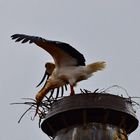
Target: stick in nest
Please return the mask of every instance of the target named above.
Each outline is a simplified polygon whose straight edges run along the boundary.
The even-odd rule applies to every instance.
[[[20,123],[22,119],[25,115],[25,114],[31,110],[34,110],[35,111],[37,106],[36,102],[37,101],[31,98],[23,98],[21,99],[28,100],[30,101],[22,102],[11,103],[11,105],[15,105],[24,104],[30,106],[21,116],[18,121],[18,123]],[[47,100],[44,101],[40,104],[38,112],[39,120],[43,119],[48,111],[48,109],[52,106],[49,104],[52,104],[52,101],[48,101],[48,102],[47,104]],[[30,119],[33,120],[34,120],[34,116],[33,118]]]

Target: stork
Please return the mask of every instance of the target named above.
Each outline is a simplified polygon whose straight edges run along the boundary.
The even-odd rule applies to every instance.
[[[86,65],[84,56],[78,51],[70,45],[66,43],[58,41],[47,40],[43,38],[35,36],[31,36],[23,34],[15,34],[10,37],[16,41],[17,42],[26,43],[26,42],[33,43],[40,47],[46,51],[53,57],[55,64],[54,66],[47,82],[44,86],[37,94],[35,98],[36,98],[37,108],[38,108],[45,95],[51,90],[65,85],[68,84],[70,85],[70,96],[72,96],[75,94],[74,89],[74,85],[75,87],[77,83],[83,80],[85,80],[92,76],[93,74],[94,73],[105,68],[106,63],[103,61],[101,61],[93,63]]]

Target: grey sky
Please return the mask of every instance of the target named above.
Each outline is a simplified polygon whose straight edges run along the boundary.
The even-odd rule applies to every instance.
[[[0,85],[1,89],[0,100],[1,98],[0,106],[1,110],[0,129],[1,130],[0,139],[9,140],[7,139],[20,140],[28,139],[41,140],[48,140],[47,136],[38,128],[37,119],[34,121],[30,121],[30,117],[32,113],[26,115],[20,124],[17,123],[18,119],[25,109],[24,105],[18,106],[10,106],[9,103],[19,101],[23,101],[19,98],[26,97],[34,97],[39,89],[35,88],[44,73],[44,63],[53,59],[44,51],[34,45],[15,43],[11,41],[10,36],[15,33],[24,33],[32,35],[38,35],[48,39],[63,41],[69,43],[82,53],[83,53],[88,63],[100,60],[104,60],[107,62],[107,66],[106,70],[98,73],[87,81],[83,81],[77,85],[76,90],[78,93],[80,88],[85,88],[90,90],[94,90],[97,88],[106,88],[115,84],[122,86],[127,90],[130,96],[140,96],[139,92],[140,92],[140,38],[140,0],[70,0],[72,1],[64,0],[0,0],[0,33],[1,43],[0,60],[1,69],[0,78]],[[134,133],[129,136],[129,140],[138,140],[140,136],[140,126]],[[140,108],[137,112],[138,119],[140,120]]]

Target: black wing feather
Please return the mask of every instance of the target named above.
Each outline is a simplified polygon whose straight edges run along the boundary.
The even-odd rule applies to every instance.
[[[85,63],[85,59],[83,55],[78,51],[70,45],[66,43],[62,42],[55,41],[57,42],[54,42],[58,45],[56,46],[61,49],[67,53],[68,53],[73,57],[77,59],[78,63],[77,65],[83,65],[84,67]]]
[[[42,47],[43,49],[42,45],[43,46],[42,44],[47,43],[45,44],[50,43],[56,45],[54,46],[62,50],[67,53],[71,56],[77,60],[77,65],[80,65],[84,66],[85,64],[85,59],[83,55],[78,51],[70,45],[66,43],[57,41],[48,40],[42,39],[44,38],[34,36],[30,36],[22,34],[15,34],[10,37],[16,41],[16,42],[20,42],[21,40],[21,43],[27,43],[25,42],[33,43],[37,44],[37,45]]]

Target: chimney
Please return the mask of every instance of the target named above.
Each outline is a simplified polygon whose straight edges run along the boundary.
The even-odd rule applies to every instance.
[[[128,140],[128,134],[132,133],[138,126],[138,121],[136,117],[135,112],[133,108],[131,100],[128,98],[124,98],[116,95],[112,95],[107,93],[89,93],[85,94],[77,94],[73,96],[68,96],[58,100],[57,101],[53,103],[41,125],[41,130],[54,140]]]

